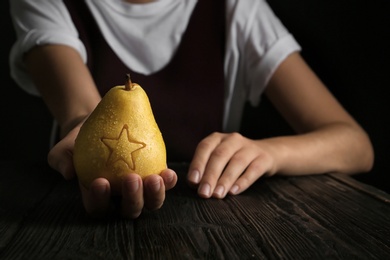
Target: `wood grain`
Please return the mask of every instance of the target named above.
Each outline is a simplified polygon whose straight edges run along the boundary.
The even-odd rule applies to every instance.
[[[102,220],[94,220],[87,217],[83,209],[76,181],[67,182],[45,165],[27,165],[12,163],[0,163],[0,259],[387,259],[390,254],[390,211],[388,194],[363,186],[349,178],[344,179],[328,175],[284,178],[276,177],[260,180],[244,193],[237,196],[229,196],[225,199],[201,199],[185,182],[186,165],[177,164],[172,166],[179,173],[179,183],[175,188],[167,192],[166,202],[160,211],[144,211],[140,218],[134,221],[113,217]]]

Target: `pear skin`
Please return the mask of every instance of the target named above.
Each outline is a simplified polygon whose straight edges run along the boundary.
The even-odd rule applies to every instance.
[[[74,149],[73,160],[76,173],[81,184],[88,188],[91,182],[95,179],[101,177],[106,178],[114,191],[121,191],[121,180],[126,174],[135,173],[144,178],[149,175],[154,174],[160,174],[163,170],[167,168],[166,159],[166,150],[163,138],[155,119],[147,95],[140,85],[131,82],[129,76],[125,86],[116,86],[109,90],[82,126],[76,139]]]

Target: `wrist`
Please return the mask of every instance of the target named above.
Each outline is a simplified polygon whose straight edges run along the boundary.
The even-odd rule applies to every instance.
[[[270,162],[269,168],[266,174],[268,176],[272,176],[284,170],[284,161],[288,156],[287,157],[288,150],[286,146],[284,141],[279,137],[272,137],[274,138],[269,138],[257,140],[258,143],[262,150],[266,151],[267,156],[268,155]]]
[[[81,115],[68,120],[60,124],[60,137],[61,139],[65,136],[72,130],[77,127],[81,127],[81,126],[85,121],[88,118],[89,114],[85,115]]]

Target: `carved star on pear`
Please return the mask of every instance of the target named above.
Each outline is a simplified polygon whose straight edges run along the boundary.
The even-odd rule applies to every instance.
[[[101,138],[101,141],[107,146],[110,151],[110,154],[107,161],[107,164],[114,164],[119,161],[123,161],[131,170],[135,170],[134,156],[134,152],[138,151],[146,146],[146,144],[134,140],[130,135],[129,130],[127,125],[124,125],[118,137],[116,138]]]

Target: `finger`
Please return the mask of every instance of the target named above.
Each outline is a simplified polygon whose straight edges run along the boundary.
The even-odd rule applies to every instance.
[[[222,134],[218,133],[213,133],[201,141],[198,145],[196,149],[188,171],[187,179],[190,185],[195,186],[199,184],[200,182],[212,151],[219,145],[222,139]]]
[[[140,176],[136,174],[130,174],[125,176],[122,182],[122,197],[121,208],[122,216],[133,219],[138,217],[141,213],[144,205],[143,192],[142,180]]]
[[[103,178],[100,178],[93,181],[88,190],[81,184],[79,185],[81,190],[83,202],[86,211],[90,216],[95,217],[103,217],[107,215],[110,209],[110,186],[109,181]]]
[[[243,192],[244,191],[249,187],[257,180],[266,173],[267,165],[265,161],[260,158],[256,158],[248,167],[245,171],[237,180],[232,186],[229,191],[229,194],[234,195],[236,195]]]
[[[218,180],[212,196],[216,198],[220,198],[220,199],[224,198],[231,188],[232,186],[243,173],[246,169],[253,158],[251,158],[251,152],[249,154],[242,150],[240,150],[232,157]]]
[[[72,131],[65,137],[54,146],[50,151],[48,155],[48,163],[50,167],[57,171],[61,173],[65,179],[70,179],[75,176],[75,172],[73,164],[73,151],[75,138],[77,135],[77,131]]]
[[[62,140],[54,146],[50,151],[48,155],[48,162],[49,166],[60,173],[62,174],[65,179],[71,179],[75,176],[75,172],[73,164],[72,153],[69,149],[74,149],[68,145],[65,140]]]
[[[204,171],[203,176],[199,184],[198,193],[200,197],[207,198],[211,197],[214,192],[217,182],[227,166],[230,160],[241,147],[242,137],[238,134],[230,134],[225,138],[223,139],[221,143],[217,146],[211,154],[208,162]],[[219,193],[223,193],[222,187],[219,187]]]
[[[162,178],[164,182],[165,188],[165,190],[167,190],[171,189],[176,185],[178,177],[177,176],[176,172],[170,169],[165,169],[167,170],[162,171],[160,175]]]
[[[144,191],[145,207],[150,210],[156,210],[160,208],[161,208],[165,199],[165,187],[164,182],[161,176],[157,175],[151,175],[147,177],[146,177],[144,181]]]

